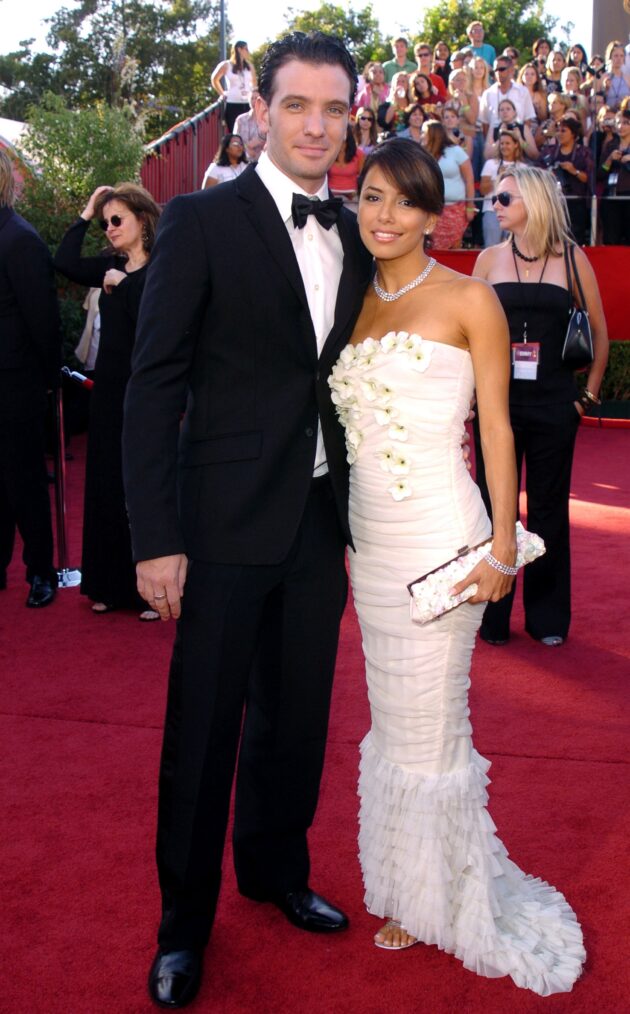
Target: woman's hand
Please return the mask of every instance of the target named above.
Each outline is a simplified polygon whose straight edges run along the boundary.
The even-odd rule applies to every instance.
[[[583,405],[578,401],[574,401],[574,405],[576,409],[580,416],[584,416],[585,414],[585,409]]]
[[[460,582],[453,586],[451,594],[456,595],[460,594],[472,584],[477,584],[477,592],[467,601],[473,604],[491,601],[496,602],[508,594],[514,581],[514,576],[504,574],[494,568],[485,560],[481,560],[473,570]],[[515,555],[514,553],[509,560],[510,565],[514,563]],[[508,562],[507,558],[499,558],[501,562]]]
[[[95,205],[97,200],[100,195],[113,189],[110,185],[104,185],[96,188],[90,197],[87,204],[81,213],[80,217],[89,222],[95,215]]]
[[[117,269],[111,268],[107,270],[104,276],[103,283],[103,289],[106,294],[110,294],[114,288],[127,278],[126,273]]]

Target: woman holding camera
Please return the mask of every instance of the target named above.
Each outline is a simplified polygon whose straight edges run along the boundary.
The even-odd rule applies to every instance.
[[[610,137],[602,150],[601,169],[606,179],[606,188],[602,205],[603,239],[605,244],[620,245],[630,245],[630,109],[617,114],[616,125],[618,134]]]
[[[567,201],[572,233],[579,246],[589,244],[590,220],[588,198],[592,191],[593,160],[590,150],[581,143],[582,133],[582,126],[576,114],[565,114],[558,125],[557,139],[544,146],[540,158],[539,165],[554,172]]]

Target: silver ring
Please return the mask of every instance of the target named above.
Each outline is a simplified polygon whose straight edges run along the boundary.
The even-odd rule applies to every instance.
[[[166,594],[163,594],[159,595],[155,594],[154,597],[155,600],[162,599],[166,598]]]

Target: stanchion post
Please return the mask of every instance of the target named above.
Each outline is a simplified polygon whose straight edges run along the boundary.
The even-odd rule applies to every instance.
[[[78,570],[70,570],[68,566],[66,516],[65,483],[65,443],[63,409],[63,398],[62,383],[60,383],[55,394],[55,420],[56,428],[55,451],[55,497],[58,565],[57,570],[59,588],[70,587],[80,584],[82,573]]]

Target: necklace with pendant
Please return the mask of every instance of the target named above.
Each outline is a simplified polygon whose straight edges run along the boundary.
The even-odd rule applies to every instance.
[[[515,238],[513,235],[511,243],[513,253],[528,265],[533,264],[540,259],[538,256],[533,257],[529,257],[525,255],[518,249]],[[529,266],[525,268],[525,277],[529,278],[530,269]]]
[[[373,287],[378,297],[382,300],[387,302],[391,302],[396,300],[422,283],[432,270],[436,263],[435,258],[431,258],[421,273],[413,280],[395,292],[389,293],[380,287],[375,276],[373,280]]]

